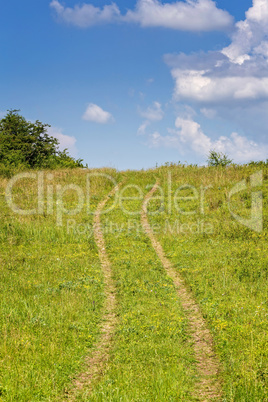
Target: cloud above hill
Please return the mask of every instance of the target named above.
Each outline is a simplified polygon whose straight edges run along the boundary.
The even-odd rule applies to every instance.
[[[58,0],[54,0],[50,3],[50,7],[55,11],[57,16],[64,22],[68,24],[76,26],[82,28],[87,28],[95,25],[108,23],[116,21],[120,15],[120,11],[115,4],[107,5],[102,8],[96,7],[90,4],[75,5],[73,8],[69,7],[64,7]]]
[[[222,50],[222,53],[226,55],[232,62],[239,64],[243,64],[244,61],[252,59],[251,54],[267,57],[268,41],[267,43],[268,27],[268,4],[267,0],[253,0],[253,5],[246,13],[246,19],[243,21],[239,21],[236,25],[236,29],[233,35],[231,44]]]
[[[47,127],[47,131],[49,135],[54,137],[54,138],[58,139],[59,143],[59,149],[62,151],[67,148],[70,155],[76,157],[78,153],[76,146],[77,139],[73,136],[69,136],[62,133],[62,129],[61,128],[53,127]]]
[[[93,103],[89,103],[83,117],[84,120],[93,122],[101,124],[106,124],[114,121],[112,114],[106,111],[105,111],[99,106]]]
[[[150,140],[151,144],[155,146],[159,145],[168,146],[172,144],[182,150],[187,148],[192,150],[195,154],[206,154],[212,149],[226,153],[237,162],[245,162],[251,160],[267,159],[268,150],[266,129],[268,122],[267,114],[268,90],[268,0],[253,0],[253,4],[245,14],[245,21],[238,21],[230,38],[230,44],[221,50],[188,54],[169,54],[164,56],[164,60],[170,68],[174,82],[173,101],[177,104],[189,104],[203,120],[205,116],[210,122],[210,126],[220,127],[221,132],[228,130],[227,134],[213,139],[203,132],[199,123],[193,120],[179,117],[176,121],[176,129],[169,130],[167,135],[162,136],[157,132],[151,135]],[[237,127],[232,132],[231,126]],[[243,134],[237,134],[240,129]]]
[[[143,27],[163,27],[177,30],[188,31],[201,31],[224,30],[232,25],[233,19],[228,12],[217,8],[216,3],[211,0],[200,0],[194,1],[190,0],[184,1],[179,1],[171,3],[163,3],[157,0],[138,0],[134,11],[130,10],[126,14],[125,19],[126,21],[138,23]]]
[[[160,102],[154,102],[145,109],[139,109],[139,114],[143,118],[137,132],[140,135],[147,135],[149,145],[153,147],[166,147],[175,148],[182,152],[190,151],[203,159],[211,149],[226,153],[237,162],[245,162],[255,159],[266,159],[268,151],[265,138],[268,121],[267,111],[268,95],[268,0],[253,0],[252,5],[245,14],[245,19],[234,24],[232,16],[227,12],[218,8],[214,0],[195,0],[175,1],[167,3],[159,0],[137,0],[134,8],[123,13],[115,3],[101,7],[85,4],[66,7],[58,0],[53,0],[50,5],[60,20],[71,25],[84,28],[100,24],[115,23],[136,24],[142,27],[158,27],[184,31],[199,32],[219,30],[228,32],[230,44],[218,50],[185,54],[165,54],[164,59],[170,70],[174,83],[173,97],[169,104],[165,103],[165,115]],[[105,124],[113,120],[113,116],[94,103],[90,103],[83,117],[84,120]],[[154,125],[163,126],[163,122],[159,124],[166,116],[168,107],[173,106],[176,112],[175,128],[168,128],[163,136],[158,131],[153,131]],[[181,107],[190,107],[194,112],[192,116],[185,116],[177,111]],[[211,136],[200,127],[205,119],[209,120]],[[220,132],[217,136],[214,127],[220,127]]]
[[[196,0],[176,1],[172,3],[163,3],[158,0],[137,0],[134,10],[128,10],[126,14],[122,15],[117,5],[113,3],[110,5],[106,5],[102,8],[96,7],[91,4],[76,5],[72,8],[63,6],[58,0],[53,0],[50,5],[60,19],[66,23],[82,28],[86,28],[91,26],[100,24],[121,22],[138,24],[143,27],[161,27],[184,31],[220,31],[225,30],[231,27],[233,23],[233,18],[228,12],[217,8],[216,2],[211,0]]]
[[[268,71],[267,67],[268,59],[268,0],[254,0],[253,5],[246,13],[246,19],[237,23],[229,46],[217,52],[200,53],[188,55],[183,54],[175,55],[165,55],[165,62],[171,67],[171,74],[175,81],[174,98],[177,100],[184,100],[193,101],[201,103],[219,103],[263,100],[268,99]]]
[[[175,129],[168,129],[168,135],[162,135],[157,132],[155,132],[149,136],[149,145],[152,147],[157,147],[176,148],[182,153],[189,151],[194,151],[194,153],[200,155],[204,161],[210,150],[214,150],[218,152],[226,153],[230,157],[236,162],[247,162],[251,160],[262,160],[266,159],[268,150],[268,145],[258,143],[238,134],[239,133],[234,132],[229,136],[221,136],[215,140],[213,140],[207,135],[203,131],[200,124],[189,118],[187,119],[178,117],[175,122]]]

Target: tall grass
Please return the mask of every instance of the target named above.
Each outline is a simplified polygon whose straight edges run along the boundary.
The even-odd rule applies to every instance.
[[[97,170],[90,184],[90,211],[94,212],[97,205],[112,188],[114,183],[105,179],[104,174],[111,175],[118,182],[124,176],[127,184],[138,186],[142,194],[134,187],[123,190],[122,197],[136,196],[136,199],[121,198],[122,203],[102,217],[106,242],[116,284],[118,325],[111,347],[109,364],[100,381],[94,384],[93,394],[89,396],[85,388],[79,396],[80,400],[131,400],[135,401],[164,400],[176,401],[193,399],[193,392],[197,385],[196,368],[186,315],[177,297],[171,280],[167,277],[140,224],[140,214],[129,216],[129,212],[140,211],[143,197],[159,177],[164,193],[164,199],[160,190],[148,205],[149,211],[158,212],[149,216],[151,224],[167,255],[183,278],[198,303],[212,333],[216,352],[222,364],[221,378],[225,401],[268,401],[267,382],[268,365],[267,352],[267,282],[268,270],[267,249],[268,193],[267,180],[268,176],[267,165],[232,166],[225,168],[168,165],[146,171],[120,173],[110,169]],[[82,210],[75,216],[63,213],[62,226],[58,226],[56,212],[61,210],[57,198],[57,187],[75,183],[86,195],[88,170],[77,169],[45,172],[44,190],[47,197],[50,184],[53,211],[46,196],[42,213],[26,216],[15,214],[7,205],[5,195],[8,178],[0,178],[0,259],[1,267],[0,332],[0,401],[55,401],[64,399],[78,373],[83,371],[85,356],[90,354],[98,339],[104,299],[103,277],[97,249],[92,236],[92,213],[88,213],[86,196]],[[236,184],[245,179],[249,189],[240,192],[232,198],[231,209],[234,213],[248,219],[251,212],[251,192],[262,190],[264,199],[264,230],[258,233],[242,225],[231,216],[228,204],[229,193]],[[37,208],[37,192],[36,181],[25,177],[14,186],[14,201],[22,208]],[[75,209],[78,200],[75,190],[67,190],[62,197],[65,208]],[[250,188],[250,176],[262,169],[264,182],[262,187]]]
[[[62,400],[65,390],[72,386],[72,379],[77,371],[82,370],[85,356],[89,353],[97,338],[104,296],[103,287],[103,278],[97,250],[91,234],[92,224],[92,215],[79,214],[76,222],[86,223],[87,230],[79,233],[79,238],[73,230],[68,231],[66,221],[62,227],[57,227],[55,215],[27,216],[16,215],[8,209],[4,197],[7,180],[1,180],[1,220],[0,224],[1,270],[0,328],[1,334],[0,353],[1,357],[0,372],[0,398],[5,401]],[[15,200],[21,207],[30,209],[36,206],[36,182],[27,179],[18,183],[14,190],[17,194]],[[53,172],[56,183],[66,184],[74,182],[84,188],[86,171],[76,170],[74,174],[69,171]],[[110,189],[109,183],[97,177],[91,190],[94,199],[91,207],[93,211],[97,203]],[[70,191],[65,194],[65,207],[73,205],[75,195]]]
[[[159,225],[158,236],[164,247],[165,251],[187,283],[199,304],[212,332],[217,353],[220,357],[223,367],[224,401],[268,401],[268,365],[267,352],[268,348],[267,323],[268,312],[267,293],[268,266],[267,251],[267,197],[268,193],[267,178],[267,165],[263,170],[264,183],[262,188],[264,205],[264,231],[257,233],[243,226],[232,218],[228,206],[228,193],[237,183],[244,179],[249,183],[250,176],[259,171],[259,166],[237,166],[226,169],[207,169],[174,167],[171,170],[173,178],[172,192],[182,184],[191,183],[198,189],[201,185],[212,186],[206,193],[204,211],[204,215],[200,213],[199,200],[180,200],[181,209],[191,211],[198,209],[196,214],[186,216],[178,213],[173,203],[171,213],[167,214],[167,202],[164,213],[151,217],[151,223]],[[239,193],[232,201],[232,209],[241,216],[249,218],[251,203],[251,191],[257,191],[261,188],[250,189]],[[192,226],[192,233],[189,226],[200,221],[210,225],[211,233],[202,232],[200,225]],[[162,184],[167,188],[166,171],[163,167],[159,172],[162,178]],[[167,230],[167,220],[172,230]],[[178,231],[173,229],[179,227]]]

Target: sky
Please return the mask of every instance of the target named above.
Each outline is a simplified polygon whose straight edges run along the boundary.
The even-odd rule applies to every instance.
[[[267,160],[268,153],[268,0],[219,1],[205,0],[164,1],[156,0],[113,0],[93,0],[84,2],[77,0],[11,0],[0,3],[0,118],[10,109],[19,109],[26,119],[50,124],[49,134],[59,139],[61,148],[67,148],[72,156],[83,159],[90,168],[107,166],[122,170],[148,168],[158,166],[167,162],[205,164],[210,150],[225,153],[236,163],[246,163],[253,160]]]

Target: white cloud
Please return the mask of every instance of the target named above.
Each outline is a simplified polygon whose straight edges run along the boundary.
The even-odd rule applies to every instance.
[[[185,31],[198,31],[227,30],[233,23],[233,19],[228,12],[217,8],[215,1],[209,0],[196,0],[176,1],[172,3],[163,3],[158,0],[138,0],[134,10],[128,10],[126,14],[122,15],[117,5],[113,3],[102,8],[96,7],[91,4],[75,5],[74,8],[64,7],[58,0],[54,0],[49,4],[55,11],[59,18],[65,22],[83,28],[88,27],[102,23],[119,22],[135,23],[139,24],[143,27],[161,27]]]
[[[162,146],[176,148],[181,152],[184,152],[188,150],[192,151],[203,158],[207,156],[210,150],[214,150],[225,153],[234,160],[235,163],[247,162],[251,160],[262,160],[267,159],[268,145],[263,144],[259,144],[249,139],[234,132],[229,137],[221,136],[217,139],[213,140],[207,135],[203,131],[200,124],[192,120],[178,117],[176,120],[175,125],[176,129],[169,129],[169,134],[164,136],[163,136],[156,132],[150,135],[150,145],[153,147],[157,147]]]
[[[59,149],[62,151],[67,148],[71,156],[75,156],[76,157],[78,153],[76,146],[76,142],[77,142],[76,138],[73,136],[69,136],[62,133],[62,129],[54,127],[48,127],[47,129],[48,135],[53,136],[53,137],[58,139],[59,141]]]
[[[104,110],[99,106],[95,104],[91,103],[87,106],[87,108],[83,116],[83,119],[89,121],[96,122],[94,123],[106,124],[113,121],[114,120],[112,114]]]
[[[228,12],[217,8],[216,3],[211,0],[199,0],[195,1],[191,0],[182,1],[178,1],[171,3],[163,3],[157,0],[138,0],[134,11],[130,10],[126,13],[125,20],[127,21],[139,23],[142,27],[162,27],[186,31],[200,31],[223,30],[231,26],[233,21],[233,19]]]
[[[253,50],[255,54],[264,56],[265,59],[268,59],[268,41],[262,41],[258,46],[253,49],[255,50]]]
[[[172,75],[175,81],[175,88],[174,95],[177,100],[184,100],[199,102],[204,102],[212,104],[217,103],[225,104],[234,102],[264,100],[268,98],[268,0],[253,0],[253,5],[246,13],[246,19],[237,23],[231,39],[231,44],[218,52],[212,52],[187,55],[183,54],[175,55],[166,55],[165,60],[170,65]]]
[[[234,34],[232,39],[232,43],[227,47],[222,50],[222,53],[226,55],[233,62],[239,64],[243,64],[247,60],[251,58],[249,53],[253,50],[254,52],[254,47],[258,46],[264,37],[267,37],[268,33],[268,0],[253,0],[253,5],[246,13],[246,19],[243,21],[239,21],[236,25],[236,30]]]
[[[165,61],[170,66],[172,76],[175,82],[174,93],[174,100],[179,101],[180,106],[184,100],[192,106],[198,106],[202,114],[212,121],[215,117],[224,118],[241,126],[247,135],[243,136],[234,131],[228,136],[220,136],[216,140],[205,134],[199,124],[193,120],[193,116],[180,115],[175,124],[176,128],[168,130],[166,136],[155,133],[150,136],[150,142],[152,146],[159,146],[176,147],[181,153],[187,150],[204,157],[211,149],[228,154],[236,162],[246,162],[250,160],[259,160],[267,158],[268,148],[266,141],[268,85],[268,0],[253,0],[253,5],[246,14],[246,19],[237,23],[231,38],[231,44],[221,51],[203,52],[193,54],[165,55]],[[249,139],[253,134],[254,141]]]
[[[235,132],[231,134],[230,138],[222,136],[216,141],[212,144],[212,148],[220,152],[227,153],[230,157],[234,159],[234,162],[247,162],[253,160],[265,160],[267,155],[268,146],[264,144],[259,144],[254,141],[250,140],[244,136],[239,135],[239,134]]]
[[[120,11],[116,4],[106,5],[102,9],[89,4],[75,5],[74,8],[67,7],[65,8],[58,0],[54,0],[49,4],[55,11],[57,15],[60,19],[66,23],[77,26],[81,28],[85,28],[96,25],[104,23],[108,23],[112,22],[117,21],[120,16]]]
[[[192,120],[186,120],[179,117],[175,120],[175,125],[178,130],[176,133],[179,137],[180,141],[184,144],[189,143],[194,151],[198,153],[205,154],[211,147],[211,140],[203,133],[199,124]]]
[[[253,6],[246,12],[247,19],[258,22],[262,22],[267,25],[268,21],[268,5],[267,0],[253,0]]]
[[[172,69],[172,75],[175,80],[175,88],[174,95],[177,100],[195,100],[201,102],[222,102],[230,99],[238,101],[245,100],[251,100],[268,98],[268,73],[266,77],[242,76],[227,76],[219,77],[209,71],[202,70],[198,71],[194,70],[188,70]]]
[[[164,112],[163,111],[160,103],[155,101],[152,106],[148,107],[146,110],[142,111],[140,111],[140,115],[150,121],[158,121],[162,120],[164,116]]]

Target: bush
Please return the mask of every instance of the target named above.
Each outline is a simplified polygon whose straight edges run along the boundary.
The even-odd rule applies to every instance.
[[[69,155],[66,149],[63,151],[59,151],[59,143],[57,139],[48,135],[47,130],[48,124],[44,124],[37,120],[35,123],[29,122],[15,110],[10,110],[4,118],[0,120],[0,174],[7,175],[12,171],[36,168],[41,168],[54,169],[62,167],[67,168],[84,167],[81,159],[76,160]]]
[[[263,167],[267,166],[268,164],[268,158],[265,163],[265,161],[252,161],[248,163],[248,166]]]
[[[209,166],[220,166],[224,167],[230,165],[232,162],[231,158],[230,160],[227,155],[220,152],[216,152],[215,150],[211,150],[209,153],[207,161]]]

